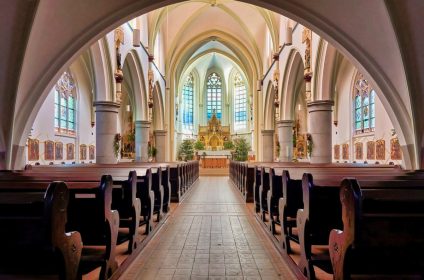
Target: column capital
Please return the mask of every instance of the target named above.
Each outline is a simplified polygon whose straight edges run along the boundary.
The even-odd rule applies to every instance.
[[[120,107],[120,104],[112,101],[96,101],[92,103],[95,108],[96,112],[113,112],[117,113]]]
[[[334,106],[334,101],[330,100],[315,100],[317,101],[312,101],[307,103],[308,110],[309,112],[316,111],[332,111],[332,107]]]
[[[265,136],[267,135],[270,136],[268,135],[273,135],[274,134],[274,130],[261,130],[261,134]]]
[[[154,135],[161,136],[166,136],[167,132],[167,130],[154,130]]]
[[[135,123],[136,127],[146,128],[150,128],[151,122],[152,121],[140,120],[136,120]]]
[[[276,122],[278,128],[283,127],[292,127],[294,123],[294,120],[280,120]]]

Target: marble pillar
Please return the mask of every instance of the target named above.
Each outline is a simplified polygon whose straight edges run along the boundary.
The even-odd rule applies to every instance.
[[[274,141],[274,130],[263,130],[261,131],[262,139],[262,161],[265,162],[273,162],[274,160],[274,149],[273,145]]]
[[[279,161],[282,162],[291,162],[293,157],[293,125],[294,121],[292,120],[279,120],[281,121],[277,121],[278,132],[278,136],[280,147]]]
[[[155,147],[157,148],[156,161],[157,162],[165,162],[166,156],[166,141],[167,131],[165,130],[156,130],[154,131],[155,141]]]
[[[117,163],[118,158],[115,156],[113,147],[114,143],[115,135],[118,133],[117,128],[118,117],[118,113],[120,106],[119,104],[114,102],[108,101],[97,101],[93,103],[95,108],[96,118],[96,163],[105,164],[112,164]],[[78,149],[75,150],[78,152]]]
[[[312,148],[312,153],[310,159],[310,163],[331,163],[332,159],[332,108],[334,104],[334,101],[328,100],[320,100],[311,102],[307,103],[308,111],[308,123],[309,133],[311,134],[313,143]]]
[[[151,123],[150,121],[146,121],[140,120],[135,122],[135,138],[136,158],[136,162],[147,162],[148,160],[148,149],[149,135],[149,131]]]

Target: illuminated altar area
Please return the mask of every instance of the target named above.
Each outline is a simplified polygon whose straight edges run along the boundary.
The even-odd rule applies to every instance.
[[[219,151],[223,150],[224,144],[225,141],[229,141],[231,136],[230,135],[230,126],[222,126],[221,121],[217,119],[215,112],[211,118],[208,122],[207,126],[199,126],[199,130],[198,139],[204,144],[206,151]]]
[[[229,141],[231,136],[230,135],[230,126],[221,126],[221,121],[217,118],[215,112],[214,113],[211,118],[208,122],[207,126],[199,126],[199,131],[198,140],[202,142],[205,146],[205,150],[198,151],[198,155],[200,155],[201,166],[204,168],[225,168],[228,166],[231,153],[229,150],[224,150],[224,142]]]

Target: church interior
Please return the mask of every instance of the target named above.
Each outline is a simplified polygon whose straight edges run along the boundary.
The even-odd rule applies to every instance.
[[[125,0],[18,0],[0,2],[0,29],[3,39],[0,43],[0,236],[3,245],[0,266],[0,279],[348,279],[356,277],[375,279],[424,279],[424,206],[424,39],[420,34],[424,21],[424,2],[419,0],[398,1],[334,0],[237,1],[233,0],[149,1]]]

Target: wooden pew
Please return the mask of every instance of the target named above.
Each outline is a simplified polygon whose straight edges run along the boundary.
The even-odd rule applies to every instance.
[[[92,184],[85,182],[74,182],[68,183],[70,191],[70,196],[68,210],[68,222],[66,226],[67,230],[72,231],[77,231],[81,234],[83,245],[80,269],[80,273],[91,271],[94,267],[101,266],[99,279],[108,279],[114,272],[117,268],[118,264],[115,258],[119,223],[119,215],[117,211],[112,209],[112,192],[113,182],[112,177],[108,175],[103,175],[99,183]]]
[[[290,241],[293,241],[299,244],[299,239],[298,235],[294,233],[293,229],[297,227],[296,224],[297,209],[303,209],[302,183],[302,179],[292,179],[288,170],[284,170],[282,176],[283,196],[279,201],[279,213],[281,224],[281,230],[282,236],[281,241],[281,245],[287,254],[291,254]],[[313,170],[315,179],[322,179],[322,178],[338,182],[347,176],[355,176],[359,178],[386,180],[396,178],[404,178],[405,175],[399,175],[391,173],[386,173],[380,174],[381,170],[375,171],[371,171],[375,174],[369,174],[372,172],[361,172],[361,170],[351,170],[342,168],[341,171],[336,168],[329,169],[319,169]],[[311,171],[311,169],[301,169],[304,171]]]
[[[310,279],[315,279],[315,272],[313,266],[317,265],[325,271],[331,273],[332,270],[329,256],[324,252],[319,255],[312,254],[312,246],[317,245],[323,245],[328,246],[328,237],[331,230],[335,228],[340,228],[341,224],[341,206],[339,198],[339,187],[337,184],[314,182],[313,178],[311,174],[305,173],[302,180],[303,209],[299,209],[297,213],[297,226],[299,234],[300,252],[300,261],[298,265],[302,273]]]
[[[104,174],[112,174],[115,181],[126,174],[132,169],[137,172],[136,193],[136,198],[140,199],[141,209],[140,214],[143,219],[138,219],[140,225],[145,225],[146,227],[145,233],[148,234],[151,230],[153,226],[153,221],[152,223],[153,216],[154,198],[155,196],[152,190],[152,173],[150,168],[143,164],[140,169],[140,165],[130,164],[124,165],[92,165],[89,167],[84,167],[80,165],[60,167],[48,167],[44,166],[30,167],[25,171],[31,175],[38,176],[42,173],[44,177],[47,172],[51,174],[48,176],[70,176],[69,180],[75,180],[74,176],[80,179],[78,180],[87,180],[92,179],[93,174],[98,174],[97,176],[99,177]],[[136,246],[135,239],[133,237],[134,242],[132,242],[134,246]],[[126,181],[123,177],[121,181]],[[78,177],[73,175],[78,174]],[[134,206],[138,209],[140,207]]]
[[[254,193],[253,195],[254,190],[255,176],[255,168],[246,164],[246,174],[245,193],[245,201],[248,202],[253,202],[254,200]]]
[[[259,188],[259,194],[260,212],[261,218],[265,223],[266,221],[266,214],[268,210],[267,196],[270,188],[270,177],[269,175],[270,169],[266,167],[262,166],[261,169],[261,184]]]
[[[2,250],[0,266],[1,273],[21,273],[41,274],[50,273],[57,274],[60,279],[73,280],[79,278],[78,271],[82,249],[82,242],[80,233],[75,231],[67,232],[65,228],[67,220],[67,212],[69,197],[69,192],[65,182],[51,182],[46,189],[44,183],[29,186],[24,182],[0,182],[0,237],[2,241]]]
[[[339,194],[340,179],[332,177],[313,181],[311,174],[305,174],[303,178],[302,185],[303,199],[304,209],[298,210],[297,217],[297,228],[298,228],[301,253],[301,259],[298,265],[301,270],[308,278],[315,279],[314,264],[329,273],[333,273],[329,256],[328,245],[328,238],[331,227],[336,228],[341,228],[342,224]],[[374,174],[371,180],[368,175],[361,179],[361,184],[367,191],[373,189],[383,189],[389,192],[401,188],[405,190],[409,188],[423,188],[424,182],[420,179],[403,179],[399,180],[389,179],[384,175],[380,178]],[[312,254],[312,245],[324,245],[322,253],[317,254]]]
[[[261,184],[261,169],[257,166],[255,166],[254,169],[254,174],[255,172],[254,179],[255,177],[254,188],[254,207],[255,213],[260,213],[260,199],[259,192]]]
[[[181,200],[182,193],[181,192],[181,175],[180,177],[181,168],[179,164],[175,165],[177,166],[171,166],[170,169],[170,179],[169,179],[171,187],[171,201],[174,202],[180,202]]]
[[[293,233],[293,228],[297,227],[296,221],[298,209],[303,209],[302,180],[295,180],[291,179],[288,170],[283,170],[282,177],[283,197],[279,199],[279,213],[282,237],[280,242],[283,248],[288,255],[292,252],[291,250],[290,241],[295,241],[293,242],[299,243],[299,239],[298,235]]]
[[[279,199],[283,196],[282,181],[282,173],[278,174],[274,168],[271,168],[269,172],[269,184],[270,188],[267,194],[267,206],[268,212],[270,219],[270,229],[273,234],[277,233],[275,230],[275,225],[280,223],[278,203],[279,203]]]
[[[154,193],[154,201],[153,214],[157,214],[157,221],[158,223],[163,215],[163,209],[164,193],[164,189],[162,185],[162,170],[159,166],[159,168],[152,168],[152,190]]]
[[[169,213],[170,209],[171,198],[171,194],[170,175],[170,167],[169,165],[165,167],[162,167],[162,180],[161,180],[164,191],[163,208],[163,212],[168,213]]]
[[[424,261],[421,256],[424,248],[424,184],[420,186],[415,184],[399,186],[397,183],[385,182],[386,187],[361,189],[357,179],[348,178],[341,183],[340,194],[342,209],[343,230],[335,229],[331,231],[329,239],[331,260],[334,273],[334,279],[349,279],[354,275],[359,275],[372,277],[384,275],[392,277],[404,278],[414,276],[422,279],[424,270]]]
[[[118,244],[128,241],[128,252],[131,253],[137,246],[137,231],[140,221],[141,204],[140,199],[136,197],[137,175],[135,170],[129,172],[125,169],[87,168],[73,167],[72,171],[67,168],[56,168],[52,167],[48,169],[36,170],[27,169],[25,172],[18,172],[10,173],[9,176],[0,176],[0,180],[15,180],[38,181],[42,180],[46,181],[63,180],[67,182],[99,182],[99,178],[104,174],[108,172],[113,175],[112,209],[118,210],[120,218],[119,228],[128,228],[128,232],[124,232],[120,231],[118,237]],[[144,173],[146,171],[140,170]]]

